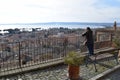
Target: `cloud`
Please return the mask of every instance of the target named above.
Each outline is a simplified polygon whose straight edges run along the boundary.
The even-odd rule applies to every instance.
[[[58,21],[65,22],[63,21],[68,22],[105,22],[114,21],[112,20],[117,19],[119,22],[120,20],[118,20],[120,17],[119,12],[120,14],[119,6],[115,6],[109,5],[107,4],[112,4],[107,1],[109,0],[105,0],[109,3],[105,4],[107,3],[103,0],[0,0],[0,18],[0,23],[18,23],[35,22],[60,22]],[[116,2],[120,1],[120,0],[113,0]]]

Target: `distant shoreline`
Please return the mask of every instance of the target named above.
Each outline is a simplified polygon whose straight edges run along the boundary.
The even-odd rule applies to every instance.
[[[89,26],[89,27],[94,28],[99,28],[112,27],[114,23],[97,23],[83,22],[48,22],[44,23],[21,23],[7,24],[0,24],[0,30],[8,29],[12,29],[19,28],[19,29],[24,28],[28,29],[33,28],[35,28],[47,29],[52,28],[60,28],[60,27],[73,29],[76,28],[74,29],[78,28],[82,28],[83,29]],[[120,23],[117,23],[117,25],[120,25]]]
[[[37,25],[42,24],[114,24],[111,22],[42,22],[38,23],[39,22],[35,23],[8,23],[0,24],[1,25],[27,25],[31,24],[32,26],[32,24],[36,25],[39,24]],[[120,26],[120,23],[116,23],[119,24]]]

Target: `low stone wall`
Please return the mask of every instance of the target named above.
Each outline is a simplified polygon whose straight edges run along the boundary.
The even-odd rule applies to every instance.
[[[111,47],[112,45],[112,41],[108,40],[110,41],[106,41],[96,42],[94,44],[94,49],[98,49],[102,48]],[[85,45],[81,45],[80,48],[81,52],[83,52],[87,51],[87,47]]]

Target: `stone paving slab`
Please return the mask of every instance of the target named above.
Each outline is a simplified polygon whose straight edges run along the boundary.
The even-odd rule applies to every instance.
[[[120,65],[117,66],[110,70],[108,70],[108,73],[106,72],[105,76],[102,77],[97,80],[120,80]]]
[[[120,76],[120,65],[118,65],[114,67],[111,69],[107,69],[109,70],[102,72],[104,73],[101,73],[94,77],[88,80],[119,80],[120,78],[119,74]],[[119,75],[117,76],[114,75]]]

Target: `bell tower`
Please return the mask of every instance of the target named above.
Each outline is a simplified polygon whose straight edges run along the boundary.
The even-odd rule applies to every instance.
[[[113,27],[113,30],[116,31],[117,29],[117,24],[115,20]]]

